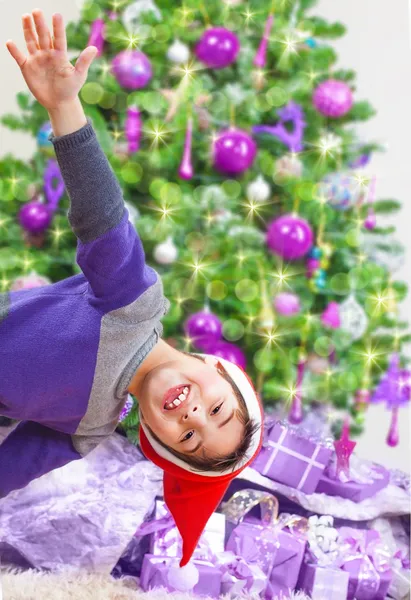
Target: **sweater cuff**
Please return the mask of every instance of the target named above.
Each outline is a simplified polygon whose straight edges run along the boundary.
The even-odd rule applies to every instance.
[[[79,129],[71,133],[60,136],[55,136],[53,132],[49,133],[48,140],[53,143],[54,149],[67,150],[78,147],[82,143],[88,140],[93,137],[96,137],[91,118],[87,116],[87,123]]]

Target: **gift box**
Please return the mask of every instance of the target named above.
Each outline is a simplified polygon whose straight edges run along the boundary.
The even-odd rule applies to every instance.
[[[293,487],[307,494],[313,493],[316,489],[319,481],[333,453],[331,448],[302,434],[287,427],[278,421],[271,429],[260,452],[251,466],[266,477]]]
[[[220,568],[222,572],[221,594],[237,597],[240,594],[254,595],[263,595],[267,587],[267,576],[257,564],[249,563],[244,559],[235,555],[233,552],[227,551],[216,557]]]
[[[331,468],[327,467],[320,479],[315,493],[324,493],[330,496],[337,496],[351,500],[355,502],[360,502],[375,495],[379,491],[383,489],[388,485],[390,478],[389,471],[380,465],[372,464],[357,458],[353,455],[350,462],[350,480],[345,482],[337,478]]]
[[[179,591],[172,587],[168,581],[167,573],[175,560],[173,557],[163,556],[155,556],[148,553],[144,558],[140,580],[140,586],[145,591],[161,587],[165,588],[170,592],[174,592]],[[221,584],[222,574],[220,569],[215,565],[207,561],[195,560],[193,561],[199,572],[199,580],[191,592],[195,595],[218,598],[221,591]]]
[[[145,534],[150,534],[150,554],[161,556],[178,557],[182,557],[182,539],[175,525],[174,519],[163,501],[157,500],[153,518],[150,522],[143,524],[136,534],[140,535]],[[206,560],[210,560],[212,555],[222,552],[224,552],[225,532],[225,527],[226,523],[224,514],[219,513],[213,513],[208,521],[203,533],[193,554],[193,558]]]
[[[392,579],[391,563],[393,558],[382,543],[378,532],[374,530],[360,530],[342,526],[339,530],[339,543],[342,549],[340,561],[341,569],[349,573],[349,580],[347,600],[370,600],[384,600],[387,595]]]
[[[297,586],[299,590],[303,590],[313,600],[346,600],[348,592],[349,580],[349,573],[334,567],[324,567],[311,563],[303,563],[300,573]]]

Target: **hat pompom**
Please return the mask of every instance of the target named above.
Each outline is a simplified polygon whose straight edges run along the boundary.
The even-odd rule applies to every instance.
[[[168,584],[173,588],[178,591],[184,592],[192,590],[197,584],[199,580],[199,572],[194,563],[190,562],[181,568],[177,562],[171,565],[167,573]]]

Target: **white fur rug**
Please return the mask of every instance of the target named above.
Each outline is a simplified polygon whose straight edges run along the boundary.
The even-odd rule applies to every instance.
[[[199,597],[188,594],[178,593],[172,594],[164,590],[145,592],[139,591],[136,581],[132,578],[125,578],[121,580],[116,580],[106,575],[67,570],[60,573],[50,573],[33,570],[20,571],[16,569],[9,569],[3,568],[0,572],[0,582],[3,592],[3,600],[39,600],[43,599],[62,600],[198,600]],[[297,593],[293,596],[293,600],[308,600],[307,596],[301,593]],[[256,600],[257,596],[248,596],[248,600]]]

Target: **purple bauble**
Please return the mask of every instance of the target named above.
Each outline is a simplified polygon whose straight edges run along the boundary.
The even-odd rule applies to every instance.
[[[236,60],[240,47],[240,43],[236,35],[232,32],[223,27],[213,27],[205,31],[195,47],[195,53],[199,60],[205,64],[208,68],[220,69],[228,66]]]
[[[252,166],[257,152],[257,146],[255,142],[249,134],[242,130],[231,128],[220,133],[218,137],[214,142],[213,150],[214,166],[219,172],[229,175],[235,175],[243,172]]]
[[[299,297],[295,294],[283,292],[278,294],[274,299],[274,307],[277,312],[278,313],[284,316],[291,316],[299,313],[301,309]]]
[[[195,347],[206,351],[209,346],[214,344],[222,338],[222,324],[218,317],[212,313],[205,310],[193,314],[187,319],[184,325],[184,329],[187,336],[192,340]]]
[[[21,225],[26,231],[34,234],[43,232],[50,225],[52,218],[52,213],[46,205],[36,200],[34,200],[24,205],[19,212],[19,220]]]
[[[313,94],[313,103],[316,110],[325,116],[333,118],[341,117],[348,113],[353,104],[353,96],[350,87],[344,82],[333,79],[329,79],[318,85]]]
[[[116,55],[112,61],[111,66],[112,72],[121,87],[133,90],[143,88],[148,84],[152,77],[152,69],[150,61],[144,53],[140,51],[127,49]]]
[[[216,343],[212,345],[207,349],[207,353],[212,355],[218,357],[225,359],[239,366],[245,370],[246,368],[246,356],[240,348],[234,344],[227,342],[223,340]]]
[[[313,244],[313,232],[308,222],[300,217],[290,214],[286,214],[272,221],[269,226],[266,238],[267,243],[271,251],[279,255],[286,260],[298,260],[308,253]]]

